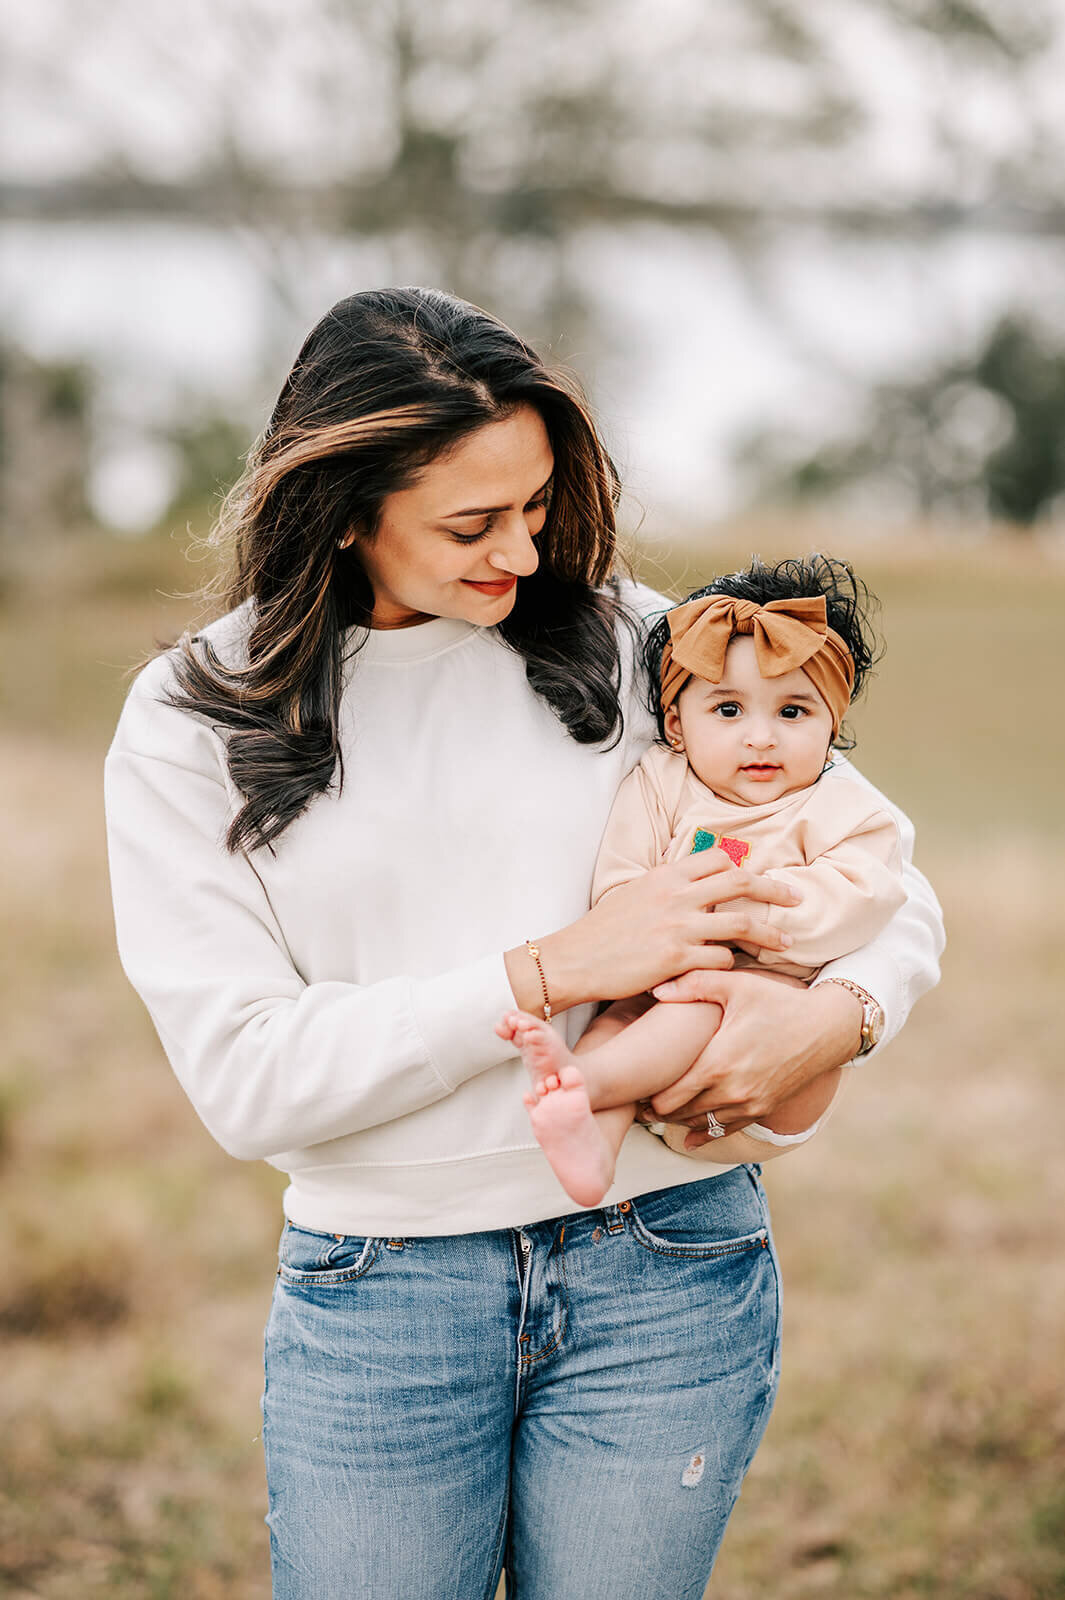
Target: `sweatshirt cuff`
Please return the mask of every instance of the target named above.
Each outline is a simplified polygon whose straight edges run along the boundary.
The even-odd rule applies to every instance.
[[[890,1041],[900,1029],[905,1016],[904,990],[901,975],[893,963],[880,956],[867,956],[860,950],[824,965],[811,987],[816,987],[830,978],[844,978],[862,988],[881,1005],[884,1015],[884,1026],[881,1038],[875,1047],[861,1058],[863,1065],[874,1058]]]
[[[413,1005],[415,1019],[434,1070],[451,1090],[484,1071],[513,1058],[517,1054],[513,1043],[502,1039],[493,1031],[503,1014],[516,1006],[507,974],[502,950],[469,966],[439,974],[414,984]]]

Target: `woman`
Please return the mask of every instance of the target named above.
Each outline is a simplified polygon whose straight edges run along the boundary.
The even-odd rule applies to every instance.
[[[130,695],[107,766],[110,849],[120,951],[186,1090],[212,1134],[238,1158],[268,1160],[290,1174],[277,1289],[267,1332],[264,1419],[275,1596],[279,1599],[491,1597],[502,1565],[521,1600],[700,1595],[776,1389],[779,1285],[756,1169],[699,1167],[638,1127],[628,1136],[602,1207],[575,1214],[528,1131],[521,1066],[493,1025],[511,1007],[554,1011],[573,1043],[599,1001],[634,994],[682,974],[676,997],[720,999],[726,1020],[695,1074],[683,1120],[742,1126],[799,1085],[853,1057],[879,1003],[890,1034],[934,977],[939,913],[923,879],[909,868],[909,898],[886,932],[809,992],[729,972],[731,938],[771,945],[779,936],[728,906],[737,897],[781,903],[781,892],[713,852],[653,872],[586,911],[595,852],[616,787],[651,739],[625,608],[654,609],[658,597],[613,582],[615,478],[581,401],[513,334],[476,308],[429,290],[360,293],[334,307],[308,337],[226,515],[237,542],[230,615],[145,669]]]

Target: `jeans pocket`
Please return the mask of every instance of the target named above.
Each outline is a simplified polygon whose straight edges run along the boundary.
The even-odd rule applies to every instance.
[[[719,1176],[637,1197],[629,1202],[625,1216],[633,1239],[646,1249],[662,1255],[688,1259],[706,1259],[769,1248],[769,1231],[756,1176],[747,1167],[739,1167]]]
[[[351,1282],[365,1275],[373,1266],[384,1242],[382,1238],[370,1236],[354,1236],[320,1233],[287,1222],[281,1236],[278,1257],[278,1274],[283,1282],[296,1286],[324,1286]]]

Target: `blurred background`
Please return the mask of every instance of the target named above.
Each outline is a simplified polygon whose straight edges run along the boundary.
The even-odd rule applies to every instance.
[[[657,588],[677,594],[748,558],[826,549],[850,557],[881,599],[886,656],[855,721],[859,765],[916,819],[921,863],[943,896],[951,939],[943,981],[887,1055],[859,1073],[824,1139],[768,1172],[788,1290],[784,1387],[713,1580],[714,1596],[1045,1600],[1065,1594],[1065,1182],[1060,1155],[1063,902],[1061,694],[1065,649],[1065,0],[374,0],[40,0],[31,8],[0,0],[4,117],[0,133],[0,756],[3,772],[0,1106],[0,1594],[49,1600],[87,1596],[262,1600],[269,1594],[257,1401],[281,1178],[217,1151],[183,1099],[113,955],[100,808],[100,766],[133,664],[195,616],[210,523],[308,328],[336,297],[381,282],[437,283],[490,308],[583,378],[628,485],[623,512],[632,561]]]

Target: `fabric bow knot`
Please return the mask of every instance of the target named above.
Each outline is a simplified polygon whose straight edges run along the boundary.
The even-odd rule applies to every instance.
[[[750,601],[717,595],[686,602],[668,614],[670,637],[662,657],[662,711],[675,701],[692,675],[715,684],[722,679],[729,641],[737,635],[753,635],[757,667],[762,677],[771,679],[802,668],[832,712],[834,737],[850,700],[854,679],[854,661],[843,639],[827,625],[826,601],[824,595],[772,601],[762,607]]]

